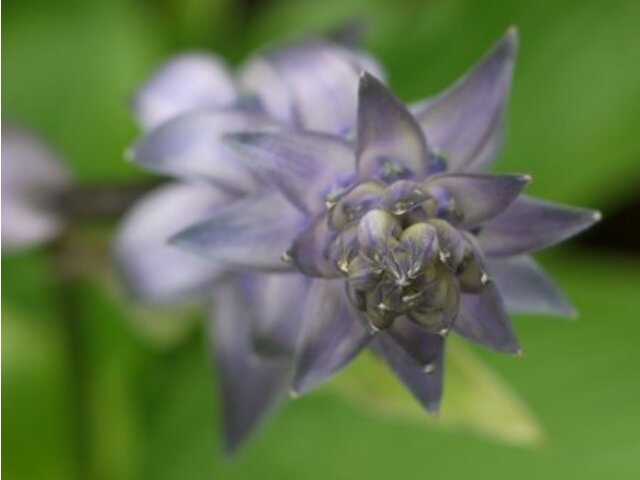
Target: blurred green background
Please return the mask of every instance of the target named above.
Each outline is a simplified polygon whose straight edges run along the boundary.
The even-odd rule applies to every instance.
[[[143,177],[121,154],[137,133],[126,104],[127,97],[155,65],[171,54],[189,48],[215,49],[235,64],[257,47],[295,35],[326,31],[357,17],[367,23],[366,46],[386,65],[394,91],[408,101],[431,95],[452,82],[512,24],[520,28],[521,48],[509,110],[507,143],[496,168],[533,174],[530,192],[547,198],[602,209],[606,219],[593,233],[540,258],[581,312],[578,323],[530,317],[514,320],[526,355],[517,359],[477,350],[477,354],[497,372],[528,405],[545,432],[545,440],[537,446],[516,446],[467,431],[375,413],[325,389],[286,405],[234,460],[222,459],[218,452],[215,385],[196,310],[157,311],[129,306],[107,263],[108,239],[113,225],[90,226],[69,233],[63,243],[3,258],[2,324],[2,471],[6,479],[301,479],[407,478],[486,479],[640,479],[640,207],[640,1],[577,1],[380,0],[257,1],[219,0],[6,0],[2,6],[2,116],[35,129],[64,156],[78,181],[118,182]]]

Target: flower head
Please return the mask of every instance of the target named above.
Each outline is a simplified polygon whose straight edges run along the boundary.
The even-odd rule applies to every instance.
[[[209,322],[222,398],[223,440],[226,451],[233,451],[242,443],[289,388],[293,355],[302,317],[302,305],[290,299],[306,297],[310,282],[305,276],[290,273],[294,268],[279,259],[293,237],[305,224],[306,218],[276,188],[245,164],[235,151],[223,142],[224,135],[244,131],[311,130],[337,135],[354,129],[358,74],[364,68],[382,72],[371,58],[356,49],[321,39],[308,39],[276,49],[269,50],[252,57],[234,74],[218,56],[200,52],[180,55],[160,67],[133,97],[131,104],[145,134],[128,152],[130,159],[146,169],[178,179],[140,199],[125,218],[115,246],[116,262],[131,295],[139,301],[157,304],[177,303],[190,298],[213,304]],[[205,223],[212,218],[226,226],[201,240],[225,245],[216,250],[215,258],[204,258],[167,243],[170,237],[193,224]]]
[[[520,351],[506,310],[570,314],[571,307],[527,253],[553,245],[585,229],[599,218],[598,212],[554,204],[521,195],[529,176],[479,173],[493,160],[501,143],[505,101],[510,87],[516,44],[516,31],[511,30],[469,73],[441,95],[408,108],[373,75],[365,72],[359,77],[355,133],[336,127],[328,134],[311,131],[246,131],[225,136],[246,167],[278,190],[288,203],[268,203],[264,197],[248,198],[175,235],[172,243],[213,260],[242,263],[256,268],[275,267],[272,247],[283,247],[280,262],[312,280],[303,311],[303,321],[297,346],[292,389],[302,394],[346,365],[365,347],[373,346],[427,410],[437,410],[442,392],[442,364],[445,337],[451,331],[486,346],[511,354]],[[293,230],[282,227],[289,220]]]

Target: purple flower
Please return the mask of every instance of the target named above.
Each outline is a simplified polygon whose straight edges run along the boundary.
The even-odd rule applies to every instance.
[[[273,188],[228,204],[173,236],[172,244],[210,260],[242,268],[298,271],[293,276],[311,282],[304,303],[299,293],[280,292],[289,312],[302,312],[302,325],[283,318],[284,330],[298,331],[291,387],[296,394],[306,392],[345,366],[367,346],[376,351],[427,410],[437,411],[441,397],[444,343],[450,331],[493,349],[513,354],[520,350],[506,311],[572,315],[573,309],[529,254],[574,236],[598,220],[598,212],[551,203],[521,195],[529,176],[479,173],[490,164],[501,144],[506,97],[509,92],[517,41],[515,30],[511,30],[468,74],[439,96],[407,109],[372,73],[363,73],[358,82],[355,130],[346,123],[303,125],[307,130],[248,128],[225,136],[240,162]],[[348,109],[336,94],[314,98],[314,108],[338,103]],[[176,144],[195,146],[194,140],[182,134]],[[265,86],[265,95],[280,96],[275,88]],[[280,118],[290,123],[298,116]]]
[[[132,160],[146,169],[174,177],[178,180],[154,191],[141,200],[125,218],[115,246],[117,265],[133,297],[143,302],[164,304],[196,299],[211,304],[210,324],[222,401],[223,441],[227,451],[234,451],[289,388],[293,355],[310,279],[296,273],[294,268],[279,259],[294,237],[305,225],[307,216],[292,205],[282,193],[244,163],[240,156],[222,141],[225,135],[245,131],[309,130],[342,136],[355,128],[358,73],[365,68],[382,74],[376,63],[363,52],[320,39],[311,39],[255,55],[234,75],[218,57],[203,53],[183,54],[160,67],[135,95],[131,103],[145,133],[128,153]],[[213,259],[205,259],[168,243],[169,238],[187,227],[212,218],[224,223],[224,229],[216,231],[216,242],[224,242]]]
[[[55,152],[28,130],[3,121],[2,130],[2,249],[7,252],[34,246],[50,240],[60,233],[64,222],[55,209],[56,202],[69,183],[69,175]]]

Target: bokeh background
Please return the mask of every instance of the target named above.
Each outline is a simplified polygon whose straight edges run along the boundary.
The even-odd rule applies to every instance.
[[[514,319],[525,353],[521,359],[474,351],[522,399],[544,433],[544,440],[520,446],[489,434],[386,414],[330,392],[331,386],[285,406],[234,460],[221,458],[217,436],[217,395],[198,313],[189,309],[155,310],[129,305],[108,264],[108,240],[116,223],[103,222],[75,227],[57,244],[3,258],[2,324],[2,471],[6,479],[329,479],[447,478],[453,479],[640,479],[640,141],[640,4],[637,0],[499,1],[457,0],[262,0],[6,0],[2,6],[2,116],[34,129],[63,155],[78,182],[116,184],[144,178],[121,154],[137,133],[126,105],[127,97],[160,61],[181,49],[212,48],[235,64],[257,47],[296,35],[328,31],[354,18],[366,22],[365,46],[386,64],[393,89],[405,100],[416,100],[441,90],[471,65],[511,24],[520,27],[521,47],[508,114],[508,136],[496,169],[530,173],[535,178],[529,192],[554,200],[601,209],[606,219],[590,233],[539,257],[581,312],[578,323],[530,317]]]

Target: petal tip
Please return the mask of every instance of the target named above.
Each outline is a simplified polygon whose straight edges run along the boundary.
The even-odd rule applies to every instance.
[[[593,223],[596,223],[602,220],[602,214],[600,211],[596,210],[592,212],[592,217]]]

